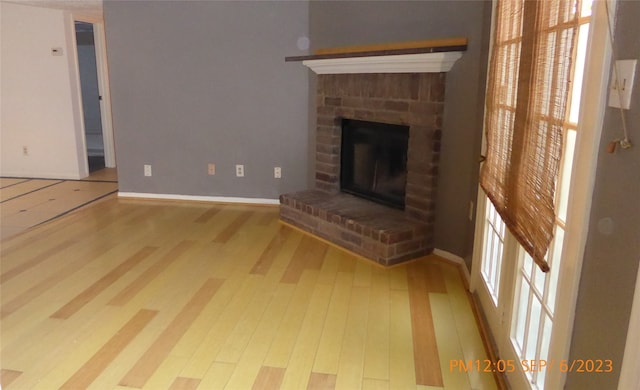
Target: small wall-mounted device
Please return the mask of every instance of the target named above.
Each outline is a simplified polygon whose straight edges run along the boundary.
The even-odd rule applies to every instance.
[[[56,47],[51,49],[51,55],[54,56],[62,56],[63,54],[63,49],[59,47]]]
[[[632,91],[634,82],[637,60],[634,59],[630,60],[618,60],[612,65],[614,66],[609,98],[609,106],[612,107],[625,109],[629,109]]]

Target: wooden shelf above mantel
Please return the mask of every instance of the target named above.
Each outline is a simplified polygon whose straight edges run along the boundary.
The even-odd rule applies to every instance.
[[[444,39],[395,43],[322,49],[318,50],[313,55],[286,57],[286,62],[300,61],[318,74],[361,73],[403,73],[446,72],[450,70],[453,65],[467,48],[467,38],[461,38]]]

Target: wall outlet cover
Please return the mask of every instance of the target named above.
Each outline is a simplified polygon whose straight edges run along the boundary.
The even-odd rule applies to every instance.
[[[239,177],[244,177],[244,165],[242,165],[238,164],[237,166],[236,164],[236,176]]]

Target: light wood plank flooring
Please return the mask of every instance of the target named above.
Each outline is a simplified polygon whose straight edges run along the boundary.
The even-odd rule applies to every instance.
[[[457,267],[434,256],[387,269],[340,250],[279,223],[277,207],[160,202],[111,198],[68,214],[2,241],[0,268],[1,311],[0,356],[2,389],[360,389],[496,389],[493,375],[450,370],[449,361],[483,359],[487,356]]]
[[[0,178],[0,239],[5,239],[15,235],[29,228],[58,217],[102,198],[116,193],[118,187],[117,182],[117,174],[114,168],[105,168],[92,174],[84,180],[63,180],[12,178]]]

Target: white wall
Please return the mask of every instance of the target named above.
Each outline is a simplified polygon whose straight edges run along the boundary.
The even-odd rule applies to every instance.
[[[0,6],[0,84],[0,142],[1,146],[0,175],[5,176],[77,179],[87,176],[88,172],[84,149],[84,140],[75,44],[74,29],[72,16],[64,11],[12,4],[2,2]],[[63,56],[52,56],[51,51],[55,47],[62,48]],[[22,155],[25,145],[28,149],[28,156]]]

